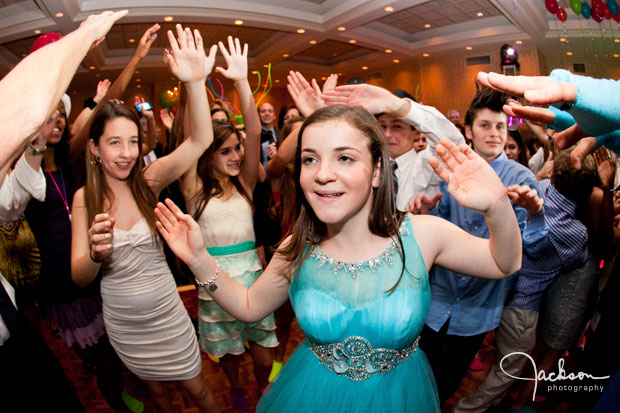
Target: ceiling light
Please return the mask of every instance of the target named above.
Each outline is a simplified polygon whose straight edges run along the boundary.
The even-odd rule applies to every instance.
[[[141,88],[141,84],[140,86],[139,84],[135,87],[140,88]]]
[[[275,83],[279,83],[280,81],[281,80],[277,79],[276,78]]]
[[[297,32],[297,33],[301,34],[305,33],[305,29],[301,28],[300,28],[296,30]]]
[[[393,63],[400,63],[400,60],[399,59],[395,59],[394,58]]]
[[[135,39],[133,38],[131,38],[129,39],[128,40],[129,43],[134,43],[135,41]]]
[[[339,31],[346,31],[346,27],[342,26],[340,26],[336,29]]]
[[[288,53],[284,53],[283,55],[282,53],[282,57],[287,58],[290,56]]]
[[[394,10],[394,8],[390,6],[386,6],[385,8],[384,6],[384,11],[389,12],[393,12]]]
[[[324,76],[320,78],[322,79],[320,80],[326,80],[326,77]]]
[[[393,52],[391,49],[385,49],[385,53],[389,54]]]
[[[263,67],[267,68],[270,66],[268,64],[264,64]]]
[[[464,48],[469,51],[473,50],[474,49],[470,46],[468,46]]]
[[[572,56],[573,54],[573,52],[572,52],[568,51],[570,52],[566,52],[567,57],[568,56]]]
[[[338,76],[342,76],[344,74],[340,72],[339,74],[338,72]]]
[[[614,41],[616,43],[620,43],[620,39],[619,38],[615,38]]]
[[[565,42],[568,40],[564,37],[562,37],[558,40],[560,40],[560,42]]]
[[[357,41],[354,39],[350,39],[348,42],[351,44],[355,44]]]
[[[173,16],[165,16],[164,19],[165,22],[170,22],[174,20]]]
[[[34,29],[34,34],[38,35],[41,34],[41,30],[37,29],[35,31]]]
[[[422,57],[423,56],[424,57],[428,57],[431,55],[427,53],[423,53]]]
[[[138,74],[141,72],[138,70],[137,70],[133,73]]]
[[[332,53],[331,56],[334,57],[338,56],[338,54],[336,53]]]
[[[95,68],[95,66],[89,66],[90,71],[91,70],[94,70]]]
[[[239,19],[235,20],[234,19],[234,24],[237,25],[243,25],[244,23],[244,21]]]
[[[362,70],[366,70],[369,68],[366,66],[362,66]]]
[[[139,78],[137,78],[136,81],[139,82],[142,80]]]
[[[522,44],[522,41],[521,40],[517,40],[516,42],[515,40],[515,44],[520,45]]]
[[[427,23],[427,24],[424,25],[424,28],[429,29],[427,28],[431,28],[431,25]]]
[[[55,14],[55,17],[60,18],[61,18],[65,15],[61,12],[59,12]]]
[[[620,54],[617,54],[617,53],[612,56],[615,58],[616,58],[620,57]]]
[[[477,17],[483,17],[484,15],[484,13],[482,12],[477,12]]]
[[[314,45],[318,43],[317,42],[316,40],[310,40],[309,43],[310,44]]]

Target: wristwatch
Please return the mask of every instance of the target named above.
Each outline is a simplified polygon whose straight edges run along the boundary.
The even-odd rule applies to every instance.
[[[35,156],[39,156],[44,154],[47,148],[47,145],[42,146],[44,147],[38,148],[36,147],[31,144],[28,144],[26,148],[29,154]]]

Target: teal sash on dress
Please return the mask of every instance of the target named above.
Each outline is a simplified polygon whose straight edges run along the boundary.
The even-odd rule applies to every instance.
[[[207,252],[213,256],[218,256],[234,254],[249,251],[255,249],[255,241],[246,241],[240,243],[228,246],[210,247],[206,248]]]

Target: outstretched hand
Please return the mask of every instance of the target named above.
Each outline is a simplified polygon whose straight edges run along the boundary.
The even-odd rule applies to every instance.
[[[185,214],[169,199],[165,199],[165,205],[159,201],[154,211],[159,221],[155,224],[160,233],[175,255],[189,265],[200,253],[205,250],[205,245],[199,225],[195,221],[189,214]]]
[[[424,194],[419,194],[411,200],[407,206],[407,211],[415,215],[419,215],[428,214],[436,205],[442,197],[444,195],[440,192],[431,197]]]
[[[528,211],[529,215],[537,215],[541,213],[543,209],[543,200],[538,195],[536,189],[531,188],[527,185],[513,185],[506,188],[507,196],[518,206]]]
[[[248,63],[247,59],[248,49],[248,45],[246,42],[242,49],[240,42],[238,38],[234,38],[234,42],[232,36],[228,36],[228,51],[222,42],[218,42],[219,48],[226,61],[228,68],[217,67],[216,69],[224,75],[225,77],[235,81],[240,80],[247,79],[248,69]]]
[[[493,89],[513,95],[525,97],[529,101],[534,104],[550,104],[560,102],[572,103],[577,99],[577,89],[575,85],[567,82],[556,82],[547,76],[507,76],[496,73],[491,73],[479,72],[477,78],[482,84]]]
[[[601,188],[607,190],[613,187],[616,173],[616,163],[611,157],[610,153],[604,146],[594,152],[594,158],[597,168],[598,175],[600,180]]]
[[[206,58],[202,38],[198,30],[191,31],[189,27],[183,29],[181,25],[176,24],[177,38],[174,37],[173,33],[169,30],[167,34],[170,44],[170,50],[164,49],[164,61],[168,66],[171,72],[182,82],[187,83],[200,82],[204,83],[206,78],[205,73]]]
[[[157,37],[157,31],[162,27],[158,24],[155,24],[150,27],[143,33],[135,51],[135,55],[142,59],[147,55],[152,45]]]
[[[94,96],[93,100],[98,104],[104,98],[108,91],[111,85],[111,83],[109,79],[105,79],[103,80],[98,82],[95,98]]]
[[[121,10],[116,12],[106,11],[96,15],[91,15],[84,21],[80,25],[80,29],[88,29],[92,30],[93,36],[92,40],[94,44],[93,47],[95,47],[103,41],[107,33],[115,22],[128,14],[128,10]]]
[[[322,92],[325,93],[331,91],[333,91],[337,85],[338,78],[338,74],[330,74],[324,82]]]
[[[384,88],[366,84],[360,84],[356,85],[345,85],[336,87],[333,91],[326,92],[324,95],[325,102],[330,105],[337,104],[342,104],[350,106],[361,106],[372,114],[377,114],[385,112],[390,113],[395,113],[402,104],[401,99],[394,95]]]
[[[287,88],[294,101],[296,106],[302,115],[307,118],[313,113],[321,108],[325,107],[325,103],[323,99],[323,95],[315,79],[312,79],[312,85],[310,85],[301,73],[291,71],[287,77],[288,83]]]
[[[431,156],[428,161],[435,171],[444,181],[448,182],[448,191],[461,206],[483,212],[487,212],[501,201],[506,195],[506,191],[498,176],[488,163],[478,155],[468,146],[464,144],[458,147],[447,138],[442,137],[435,150],[447,167],[442,165],[437,158]]]

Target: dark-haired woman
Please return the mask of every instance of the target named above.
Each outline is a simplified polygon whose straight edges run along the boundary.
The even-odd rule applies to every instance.
[[[111,102],[104,104],[94,116],[89,132],[89,148],[87,152],[87,183],[75,193],[73,205],[71,268],[73,279],[78,285],[89,285],[101,271],[101,292],[105,325],[112,345],[127,368],[146,382],[151,396],[159,412],[172,412],[173,406],[165,382],[176,381],[202,411],[218,411],[213,394],[204,384],[200,376],[201,360],[194,329],[178,293],[155,231],[155,217],[152,209],[161,190],[175,180],[193,163],[212,141],[211,118],[203,115],[209,110],[204,83],[215,59],[215,47],[205,56],[200,32],[176,26],[178,41],[169,30],[168,35],[171,51],[166,50],[164,58],[172,73],[184,83],[191,112],[189,121],[193,135],[168,155],[158,159],[145,168],[140,154],[141,140],[136,113],[122,105]]]
[[[239,40],[228,37],[228,49],[220,42],[219,47],[226,60],[228,69],[218,68],[219,72],[235,82],[239,94],[246,132],[245,146],[239,132],[229,123],[215,122],[214,127],[214,141],[197,165],[191,168],[181,181],[181,185],[187,207],[198,222],[210,253],[217,256],[223,269],[238,282],[249,288],[262,272],[262,266],[256,251],[253,218],[254,209],[252,197],[258,176],[259,160],[259,147],[260,125],[247,78],[247,43],[242,50]],[[254,323],[241,322],[221,308],[210,296],[205,288],[199,288],[199,323],[201,347],[210,355],[220,359],[220,363],[231,385],[231,399],[234,408],[243,412],[248,409],[239,376],[240,356],[245,352],[244,341],[249,343],[254,365],[254,372],[260,391],[266,387],[273,358],[271,347],[278,345],[273,314],[266,314]]]

